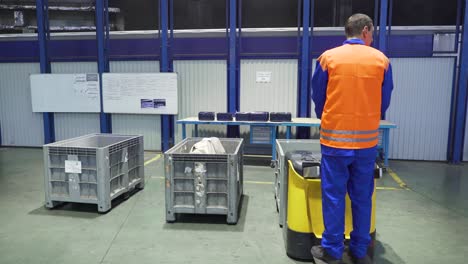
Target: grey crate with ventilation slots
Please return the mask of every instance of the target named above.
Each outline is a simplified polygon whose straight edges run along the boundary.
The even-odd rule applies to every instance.
[[[187,138],[169,150],[164,154],[165,158],[166,222],[174,222],[176,219],[176,214],[218,214],[227,216],[227,223],[234,224],[238,222],[238,216],[243,190],[243,139],[225,138],[219,138],[227,154],[189,154],[191,147],[203,138]]]
[[[105,212],[111,210],[111,201],[122,194],[127,195],[135,188],[144,189],[144,161],[143,136],[134,136],[107,134],[92,134],[84,136],[44,145],[43,149],[44,157],[45,192],[46,208],[52,208],[63,202],[96,204],[99,212]]]

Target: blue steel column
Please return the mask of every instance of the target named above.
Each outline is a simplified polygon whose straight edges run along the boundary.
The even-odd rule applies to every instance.
[[[379,23],[379,5],[380,1],[378,0],[374,0],[374,15],[373,19],[374,25],[374,32],[373,36],[374,40],[373,43],[373,47],[378,47],[378,41],[377,34],[377,30],[376,30]]]
[[[298,117],[310,117],[311,98],[310,91],[310,81],[311,71],[310,67],[311,63],[310,50],[311,46],[310,31],[309,29],[310,25],[311,0],[303,0],[302,25],[302,32],[300,56],[299,60],[300,70],[300,75],[298,97],[298,104],[297,113]],[[297,128],[297,138],[309,138],[310,134],[310,128]]]
[[[169,72],[169,59],[168,36],[168,26],[169,18],[168,20],[169,10],[169,4],[168,0],[160,0],[160,28],[161,32],[160,39],[161,46],[160,59],[160,72]],[[170,147],[170,141],[173,136],[173,120],[172,116],[168,115],[161,115],[161,123],[162,145],[162,151],[167,151]]]
[[[110,64],[109,60],[110,46],[110,32],[109,13],[109,0],[104,0],[104,12],[105,26],[104,45],[104,59],[105,57],[104,64],[105,62],[104,68],[104,72],[110,72]]]
[[[313,55],[312,57],[313,36],[314,20],[315,0],[310,0],[310,26],[309,24],[310,30],[309,43],[308,54],[309,58],[307,66],[308,67],[307,74],[308,72],[307,83],[308,83],[307,90],[307,96],[309,97],[307,101],[307,110],[306,108],[307,117],[311,117],[311,106],[312,108],[311,98],[312,86],[311,88],[312,69]],[[308,133],[307,135],[309,138],[310,128],[307,129]]]
[[[378,44],[377,46],[380,51],[387,55],[388,55],[388,51],[387,50],[388,45],[387,26],[388,16],[393,14],[389,13],[389,1],[393,4],[391,0],[381,0],[380,5],[380,12],[379,31]],[[391,26],[390,24],[389,26],[389,30],[388,34],[390,34]],[[381,118],[385,119],[385,113]],[[390,11],[392,11],[392,8],[390,8]],[[390,20],[391,22],[391,17]]]
[[[236,10],[238,18],[237,19],[236,23],[238,26],[238,35],[236,39],[236,109],[240,109],[240,73],[241,61],[242,39],[242,0],[237,0],[237,4],[238,8]]]
[[[386,27],[387,27],[388,7],[388,0],[381,0],[380,13],[379,34],[379,50],[386,54],[387,54]]]
[[[462,4],[463,6],[462,0],[457,0],[457,8],[456,25],[455,38],[454,47],[454,51],[455,53],[459,51],[458,50],[459,46],[458,47],[459,42],[460,26],[461,22],[461,18]]]
[[[393,0],[387,0],[389,1],[388,12],[388,32],[386,40],[386,46],[387,52],[390,48],[390,40],[392,28],[392,24],[393,10]]]
[[[108,41],[105,37],[105,31],[108,35],[108,29],[109,25],[106,23],[108,22],[107,1],[103,0],[96,0],[96,36],[97,42],[98,64],[99,81],[100,91],[100,102],[101,106],[100,117],[100,127],[101,133],[112,133],[111,115],[103,112],[103,104],[102,81],[102,74],[105,72],[109,72],[108,49]],[[106,5],[106,7],[103,6]]]
[[[468,0],[465,0],[465,8],[464,21],[462,31],[462,39],[460,55],[460,68],[458,78],[457,95],[455,99],[456,107],[455,120],[453,135],[453,152],[451,156],[450,162],[455,163],[460,163],[463,159],[464,139],[465,125],[466,121],[467,101],[468,72]]]
[[[48,0],[36,0],[36,10],[38,30],[39,58],[40,56],[40,72],[44,74],[45,73],[51,73],[51,67],[49,58],[48,53],[48,42],[50,39],[49,25],[48,14]],[[44,143],[46,144],[51,143],[55,141],[54,117],[54,113],[44,113],[43,114],[44,138]]]
[[[174,0],[169,0],[169,29],[170,35],[169,33],[168,50],[168,62],[169,72],[174,72],[173,57],[174,34]]]
[[[170,35],[169,33],[168,50],[168,64],[169,72],[174,72],[173,57],[174,34],[173,29],[174,31],[174,0],[169,0],[169,29]],[[175,145],[175,127],[176,125],[174,120],[175,116],[173,115],[169,115],[170,134],[169,135],[169,146]]]
[[[228,54],[228,70],[227,74],[228,78],[227,93],[227,111],[233,113],[239,111],[238,85],[237,64],[238,60],[236,58],[238,54],[237,49],[237,34],[236,29],[237,21],[236,12],[237,0],[228,0],[229,8],[228,6],[229,14],[229,24],[228,45],[229,49]],[[239,132],[239,126],[228,126],[227,131],[228,137],[238,137],[240,133]]]

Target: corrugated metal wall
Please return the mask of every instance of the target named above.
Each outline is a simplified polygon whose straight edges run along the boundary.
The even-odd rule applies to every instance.
[[[99,114],[91,113],[55,113],[54,117],[55,119],[55,132],[57,141],[80,136],[87,134],[100,132],[100,127]],[[56,62],[51,64],[52,73],[97,73],[97,62]]]
[[[397,124],[398,128],[391,131],[390,150],[390,158],[397,159],[432,160],[446,160],[452,87],[454,64],[454,58],[395,58],[391,60],[393,68],[394,86],[390,108],[387,112],[387,119]]]
[[[291,112],[294,118],[297,112],[297,90],[298,64],[297,60],[291,59],[263,59],[261,60],[241,60],[240,103],[240,111],[257,111],[280,112]],[[256,83],[256,76],[257,72],[271,72],[271,83]],[[244,125],[241,129],[241,133],[245,138],[248,133],[249,128]],[[286,130],[283,127],[279,129],[280,137],[282,137]]]
[[[398,128],[391,132],[390,157],[396,159],[445,160],[446,156],[454,58],[393,58],[392,62],[394,73],[395,88],[390,109],[387,113],[387,119],[397,124]],[[38,146],[43,145],[43,133],[42,114],[31,113],[29,74],[39,72],[39,65],[35,63],[1,63],[0,68],[0,113],[3,145]],[[295,117],[297,100],[297,60],[242,60],[241,65],[241,110],[290,111]],[[225,111],[227,106],[226,99],[226,61],[174,61],[175,70],[179,75],[179,114],[176,119],[194,116],[200,111]],[[145,134],[145,148],[150,149],[160,149],[160,116],[132,115],[114,115],[113,120],[114,133],[135,134]],[[60,140],[85,134],[99,132],[99,114],[80,114],[56,113],[55,117],[56,139]],[[159,63],[142,61],[138,62],[123,61],[111,63],[111,71],[116,72],[159,72]],[[96,62],[72,62],[70,63],[52,63],[52,73],[66,73],[97,72]],[[200,136],[206,135],[225,136],[225,127],[202,126]],[[272,82],[268,84],[255,83],[256,71],[272,71]],[[178,142],[181,137],[180,126],[176,125],[176,138]],[[464,159],[468,161],[468,142],[464,149]],[[191,126],[186,135],[191,136]],[[468,138],[468,129],[465,137]]]
[[[144,146],[145,150],[161,150],[161,120],[160,115],[147,115],[125,114],[112,114],[112,132],[116,134],[138,134],[144,136]],[[139,73],[148,73],[159,72],[159,61],[110,61],[110,71],[116,73],[116,72]]]
[[[13,146],[41,146],[44,142],[42,113],[33,113],[32,110],[30,84],[29,74],[40,73],[40,68],[38,63],[0,63],[0,121],[2,141],[2,145]]]
[[[241,67],[240,96],[240,111],[278,111],[291,112],[293,116],[296,116],[297,100],[297,60],[282,59],[284,60],[276,59],[278,60],[241,60]],[[271,72],[271,83],[256,83],[256,72]]]
[[[227,66],[225,60],[197,61],[174,61],[174,71],[178,73],[179,93],[178,91],[179,103],[179,113],[175,120],[198,115],[198,111],[206,111],[225,112],[227,108]],[[226,133],[226,126],[210,126],[199,126],[199,136],[210,136],[225,137]],[[175,124],[175,134],[176,142],[181,141],[181,125]],[[187,126],[187,137],[191,137],[193,126]]]

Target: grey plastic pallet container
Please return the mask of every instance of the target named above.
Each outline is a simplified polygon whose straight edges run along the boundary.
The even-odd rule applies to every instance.
[[[122,194],[126,194],[135,188],[144,189],[144,163],[143,136],[132,136],[108,134],[92,134],[45,145],[43,146],[45,177],[45,192],[46,208],[52,208],[62,202],[67,202],[97,204],[99,212],[105,212],[111,209],[111,201]]]
[[[167,223],[176,221],[176,214],[212,214],[227,215],[227,223],[232,224],[237,223],[240,204],[243,192],[243,139],[220,138],[221,143],[226,151],[226,154],[189,154],[191,147],[203,138],[187,138],[182,141],[165,153],[166,219]]]
[[[288,179],[287,181],[288,171],[288,164],[286,158],[286,153],[291,151],[304,150],[320,153],[321,149],[320,144],[320,140],[316,139],[295,140],[279,139],[276,142],[277,159],[276,163],[275,178],[275,182],[274,186],[275,190],[275,199],[277,210],[279,213],[279,224],[282,228],[286,223],[287,197]]]

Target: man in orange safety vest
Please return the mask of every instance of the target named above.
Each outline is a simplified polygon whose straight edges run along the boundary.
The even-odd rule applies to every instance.
[[[374,166],[377,153],[380,120],[384,115],[390,103],[391,93],[393,89],[392,70],[389,60],[381,51],[370,47],[374,28],[372,20],[365,14],[353,14],[347,21],[345,25],[346,40],[342,46],[325,51],[317,60],[316,68],[312,80],[312,98],[314,102],[317,118],[321,119],[320,137],[322,157],[321,170],[322,202],[325,230],[322,236],[321,246],[314,246],[311,251],[313,257],[327,263],[341,263],[344,247],[343,241],[345,212],[345,195],[349,194],[352,204],[353,227],[349,249],[354,263],[372,263],[366,252],[371,241],[370,233],[372,202],[374,187]]]

